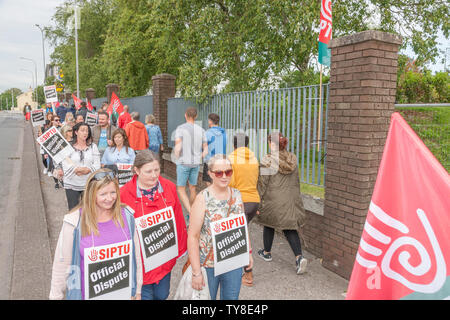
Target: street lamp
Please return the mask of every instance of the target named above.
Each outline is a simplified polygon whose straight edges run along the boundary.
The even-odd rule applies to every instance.
[[[38,97],[37,82],[37,66],[36,62],[32,59],[23,57],[20,57],[20,59],[31,61],[34,63],[35,67],[35,84],[36,100],[37,104],[39,105],[38,101]]]
[[[43,84],[44,82],[45,84],[46,74],[46,69],[45,58],[44,41],[44,34],[43,29],[38,25],[40,24],[35,24],[35,26],[39,28],[41,32],[42,38],[42,44],[43,60],[44,76]]]

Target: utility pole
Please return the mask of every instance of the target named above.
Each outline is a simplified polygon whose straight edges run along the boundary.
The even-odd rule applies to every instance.
[[[79,75],[78,56],[78,33],[77,28],[78,30],[78,24],[77,3],[75,0],[75,6],[74,10],[75,14],[75,39],[76,57],[76,72],[77,90],[77,97],[79,98],[80,93],[79,88]]]
[[[36,26],[40,29],[42,37],[42,44],[43,60],[44,76],[43,84],[45,84],[46,74],[46,69],[45,58],[44,41],[44,33],[42,28],[37,24],[34,25]]]

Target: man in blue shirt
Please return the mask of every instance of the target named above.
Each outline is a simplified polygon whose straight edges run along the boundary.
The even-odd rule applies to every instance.
[[[212,181],[208,174],[208,168],[207,163],[210,158],[217,154],[226,154],[226,146],[227,140],[226,133],[224,128],[219,127],[220,116],[216,113],[212,113],[208,115],[208,124],[209,128],[206,132],[206,136],[208,145],[208,153],[204,160],[202,179],[209,186]]]
[[[103,111],[98,112],[98,124],[92,128],[92,135],[93,141],[97,146],[100,152],[101,156],[102,156],[107,147],[112,145],[112,135],[117,128],[109,124],[109,114]]]

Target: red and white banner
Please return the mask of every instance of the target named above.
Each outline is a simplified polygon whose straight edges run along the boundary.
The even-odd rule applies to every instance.
[[[52,102],[52,106],[54,109],[55,111],[59,106],[60,108],[60,102],[58,101],[54,102]]]
[[[346,299],[381,299],[386,300],[409,299],[450,299],[450,176],[398,112],[391,116],[391,123],[370,205],[350,281]]]
[[[319,41],[323,43],[328,44],[331,38],[332,34],[332,13],[331,0],[322,0],[321,3],[320,25],[319,40]]]
[[[90,100],[86,99],[87,101],[87,108],[89,111],[93,111],[93,107],[90,102]]]
[[[110,116],[113,112],[120,114],[123,112],[123,106],[120,100],[115,93],[114,91],[111,96],[111,101],[109,106],[107,110],[107,112]]]
[[[72,93],[72,97],[75,105],[76,110],[79,110],[77,109],[81,108],[81,104],[82,100],[78,98],[73,94]]]

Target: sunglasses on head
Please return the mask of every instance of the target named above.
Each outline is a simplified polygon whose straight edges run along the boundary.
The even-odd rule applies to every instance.
[[[230,177],[233,173],[233,170],[231,169],[227,169],[229,170],[221,171],[222,170],[218,171],[214,171],[210,170],[210,172],[214,173],[214,175],[218,178],[224,177],[223,176],[224,173],[226,176],[226,177]]]
[[[100,172],[94,175],[93,178],[98,181],[102,180],[103,179],[108,176],[112,179],[115,179],[116,177],[116,175],[114,171],[103,171],[105,172]]]

